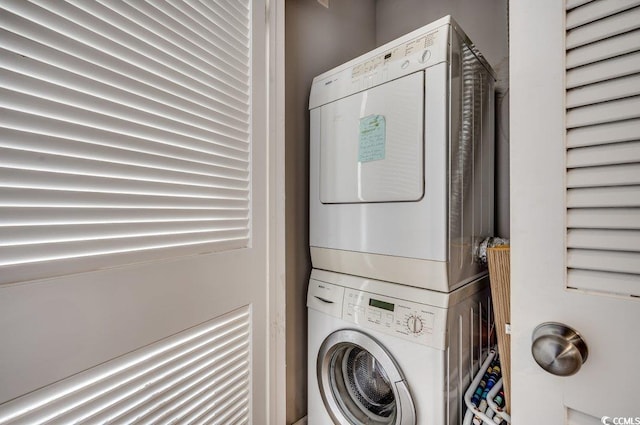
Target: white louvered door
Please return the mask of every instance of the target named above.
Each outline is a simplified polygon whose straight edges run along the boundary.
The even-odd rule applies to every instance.
[[[267,2],[246,0],[90,1],[6,0],[0,4],[0,423],[172,423],[259,424],[268,422],[269,274],[273,273],[275,240],[273,210],[277,189],[274,177],[275,146],[268,138],[269,46],[274,41],[267,28]]]
[[[640,322],[640,0],[568,0],[566,1],[510,2],[511,144],[512,327],[512,417],[515,424],[587,424],[640,423],[637,384],[640,380],[640,332],[637,327]],[[560,322],[578,331],[588,346],[588,357],[580,370],[572,376],[562,377],[549,374],[536,364],[531,353],[533,330],[543,322]]]

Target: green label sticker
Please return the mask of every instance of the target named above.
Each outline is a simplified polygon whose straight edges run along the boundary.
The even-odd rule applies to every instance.
[[[371,115],[360,119],[359,132],[359,139],[358,162],[367,162],[379,160],[383,160],[385,156],[386,130],[386,124],[385,117],[381,115]]]

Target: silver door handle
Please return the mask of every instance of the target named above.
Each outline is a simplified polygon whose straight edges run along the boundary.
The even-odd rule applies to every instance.
[[[532,335],[532,347],[531,349],[533,357],[539,366],[549,373],[559,376],[569,376],[578,372],[587,359],[588,355],[588,349],[585,342],[577,331],[563,324],[554,322],[547,322],[537,326]]]

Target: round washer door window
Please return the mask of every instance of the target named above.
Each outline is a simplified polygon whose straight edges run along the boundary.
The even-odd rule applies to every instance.
[[[345,425],[415,425],[415,409],[402,375],[396,363],[385,349],[371,337],[359,331],[353,330],[342,330],[333,333],[326,338],[321,347],[318,356],[317,372],[320,391],[326,408],[336,424]]]

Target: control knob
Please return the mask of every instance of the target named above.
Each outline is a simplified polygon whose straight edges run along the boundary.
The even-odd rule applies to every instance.
[[[407,327],[410,332],[414,334],[418,334],[422,332],[424,327],[424,325],[422,319],[417,315],[411,315],[407,320]]]

